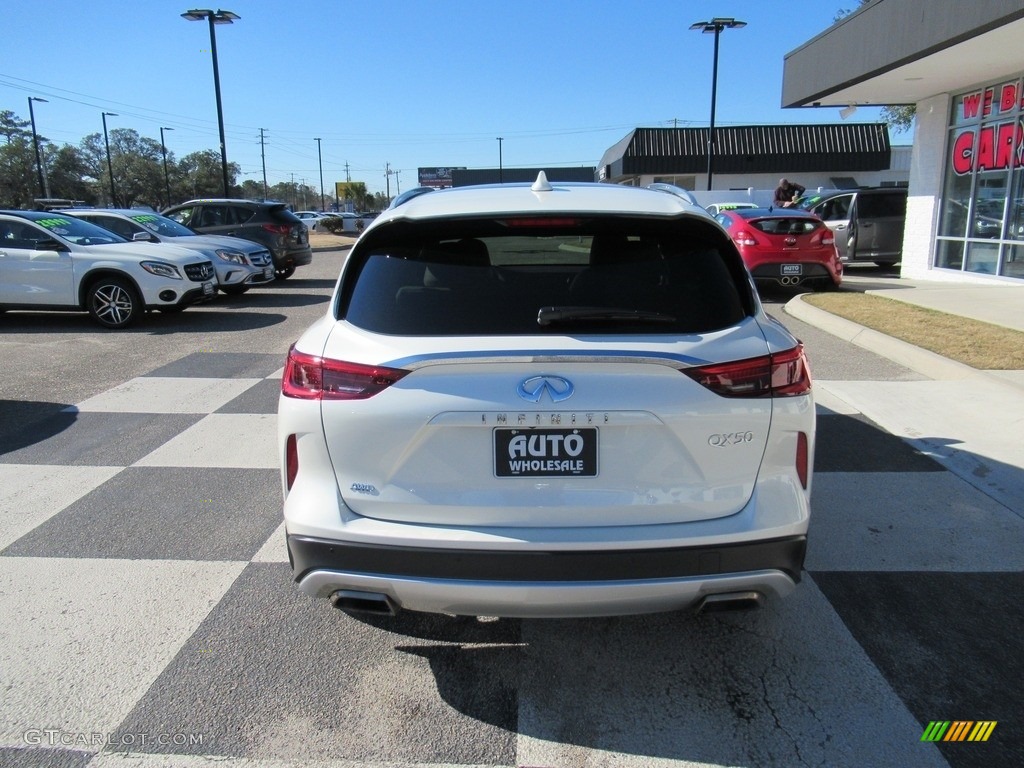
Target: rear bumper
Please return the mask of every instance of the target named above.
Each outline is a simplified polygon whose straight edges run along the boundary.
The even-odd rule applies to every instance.
[[[273,255],[273,260],[275,267],[279,269],[291,266],[297,267],[312,264],[312,250],[310,246],[306,245],[304,246],[286,246],[279,250],[274,250]]]
[[[339,589],[385,594],[400,608],[427,612],[515,617],[554,617],[620,615],[682,609],[693,605],[708,595],[751,590],[775,599],[787,595],[799,580],[806,549],[806,536],[710,546],[630,550],[554,551],[460,550],[340,542],[307,536],[288,535],[288,549],[295,579],[306,594],[326,598]]]

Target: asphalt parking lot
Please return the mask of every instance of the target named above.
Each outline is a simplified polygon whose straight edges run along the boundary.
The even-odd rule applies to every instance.
[[[8,313],[0,321],[0,613],[0,764],[16,766],[114,766],[198,766],[212,759],[230,766],[652,766],[1014,766],[1024,764],[1020,656],[1024,507],[1011,485],[990,480],[1019,471],[990,437],[1007,427],[952,417],[1006,394],[957,381],[936,381],[785,315],[785,296],[767,304],[807,344],[816,380],[819,422],[810,549],[804,579],[794,595],[757,613],[694,616],[682,614],[566,621],[479,620],[405,614],[392,621],[351,618],[299,593],[290,580],[281,524],[275,421],[278,378],[289,344],[324,310],[344,252],[320,253],[289,281],[172,315],[153,314],[127,333],[99,331],[82,315]],[[921,739],[931,721],[995,722],[988,741],[930,743]],[[1010,398],[1003,418],[1018,418]]]

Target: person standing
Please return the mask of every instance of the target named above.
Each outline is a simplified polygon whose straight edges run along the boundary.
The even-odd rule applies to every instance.
[[[779,207],[792,207],[796,199],[805,192],[805,187],[797,183],[788,181],[786,178],[782,178],[774,193],[774,206]]]

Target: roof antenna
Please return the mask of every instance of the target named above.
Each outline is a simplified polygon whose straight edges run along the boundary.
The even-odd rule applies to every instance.
[[[538,192],[553,191],[553,188],[547,178],[545,171],[539,171],[537,179],[531,187],[531,191]]]

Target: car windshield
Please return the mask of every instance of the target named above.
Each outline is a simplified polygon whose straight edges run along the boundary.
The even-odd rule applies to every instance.
[[[170,237],[195,236],[197,233],[181,224],[162,215],[150,213],[142,213],[129,216],[133,221],[159,235]]]
[[[117,234],[91,223],[77,218],[55,215],[50,215],[32,219],[34,223],[42,227],[55,236],[77,245],[86,246],[129,242]]]
[[[371,332],[407,335],[489,335],[564,333],[659,334],[701,333],[734,325],[753,310],[743,266],[732,246],[704,221],[569,216],[428,222],[397,222],[373,231],[356,251],[338,299],[337,316]]]

